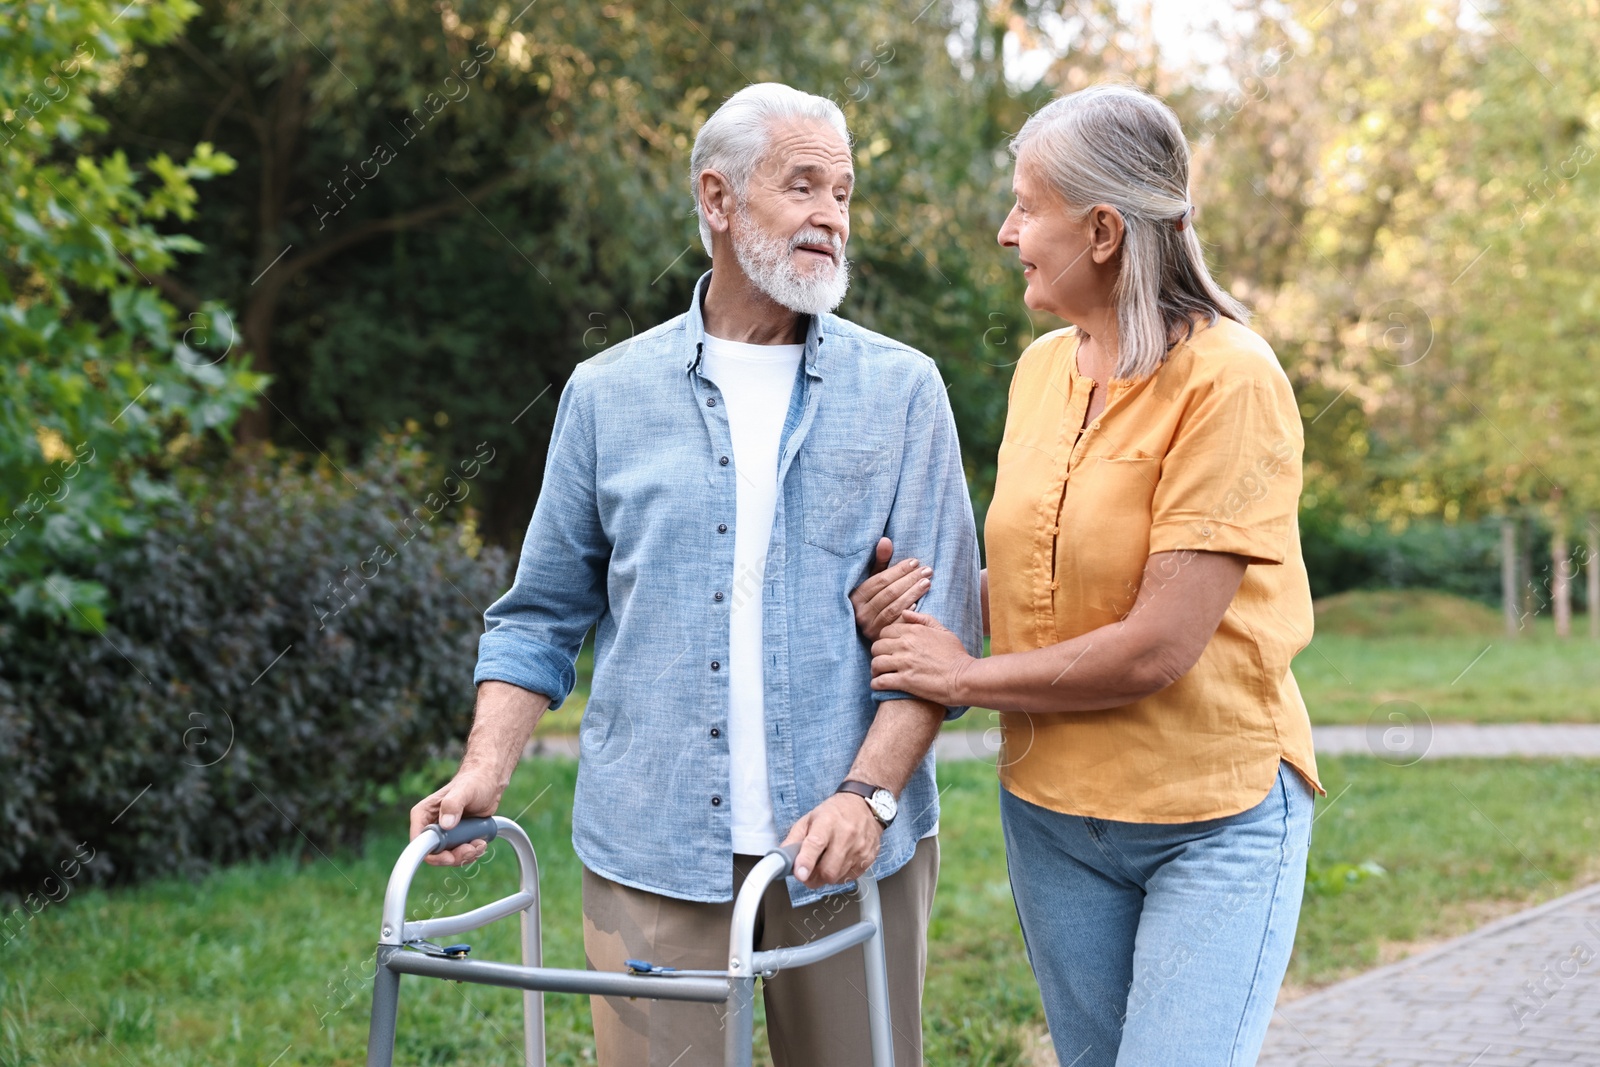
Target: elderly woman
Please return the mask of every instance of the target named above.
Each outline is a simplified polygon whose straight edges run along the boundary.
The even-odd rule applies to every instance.
[[[1172,110],[1136,88],[1105,85],[1058,99],[1031,117],[1015,140],[1015,202],[997,238],[1022,261],[1027,305],[1073,324],[1038,338],[1017,363],[986,530],[985,614],[992,627],[992,656],[977,660],[931,618],[897,608],[926,589],[928,572],[909,560],[870,579],[852,597],[873,647],[874,684],[949,705],[977,705],[1002,711],[1001,809],[1013,894],[1057,1055],[1063,1066],[1230,1065],[1255,1063],[1291,951],[1301,900],[1317,779],[1309,721],[1289,663],[1312,635],[1312,610],[1297,528],[1303,435],[1291,386],[1267,342],[1246,327],[1247,311],[1210,277],[1193,223],[1187,142]]]

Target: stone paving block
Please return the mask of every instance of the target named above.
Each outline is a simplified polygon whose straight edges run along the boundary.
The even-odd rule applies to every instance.
[[[1278,1007],[1259,1064],[1263,1067],[1435,1067],[1444,1063],[1477,1067],[1600,1067],[1600,885],[1595,885],[1490,924],[1466,936]]]

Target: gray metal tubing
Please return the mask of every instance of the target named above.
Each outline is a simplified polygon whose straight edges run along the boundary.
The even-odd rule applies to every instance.
[[[446,937],[476,929],[503,918],[524,911],[537,904],[539,899],[537,893],[525,890],[465,913],[405,923],[403,928],[402,941],[406,942],[418,939],[429,940],[440,937]]]
[[[762,898],[771,883],[789,874],[799,850],[798,844],[771,851],[758,862],[743,882],[736,897],[730,925],[728,1006],[723,1019],[726,1067],[750,1067],[753,1057],[754,991],[757,971],[754,966],[753,931]]]
[[[753,1060],[754,1003],[755,976],[739,978],[730,978],[728,982],[727,1008],[724,1013],[723,1025],[725,1036],[724,1067],[751,1067]]]
[[[436,827],[428,827],[408,844],[397,861],[386,889],[380,938],[380,944],[401,945],[406,939],[405,907],[411,883],[426,857],[439,848],[443,835]],[[500,836],[509,842],[518,857],[522,892],[534,894],[533,904],[537,903],[538,881],[537,865],[531,842],[521,827],[508,818],[496,816],[494,822]],[[493,903],[462,916],[422,921],[441,925],[453,919],[457,921],[499,906]],[[474,927],[462,926],[448,931],[455,932]],[[513,909],[492,917],[498,918],[512,913]],[[436,926],[435,933],[445,932]],[[411,924],[414,929],[423,924]]]
[[[858,881],[859,906],[862,922],[875,928],[872,936],[866,941],[864,949],[870,1037],[874,1067],[893,1067],[894,1058],[883,923],[881,904],[875,879],[863,878]]]
[[[392,1067],[396,1035],[400,975],[387,965],[389,955],[399,951],[391,947],[382,947],[378,950],[375,970],[373,1003],[369,1031],[367,1067]]]
[[[496,815],[492,821],[495,834],[509,843],[518,859],[520,892],[463,914],[407,923],[404,918],[410,885],[427,856],[442,847],[445,834],[436,827],[427,828],[408,844],[397,861],[386,890],[380,939],[380,965],[385,958],[383,946],[400,946],[405,940],[447,936],[477,928],[520,911],[524,967],[538,968],[542,961],[539,874],[535,852],[525,831],[511,819]],[[523,1000],[525,1067],[543,1067],[545,1060],[545,1036],[542,992],[525,988]],[[389,954],[390,966],[379,966],[377,982],[381,991],[385,973],[394,981],[397,1000],[399,973],[414,973],[398,962],[422,957],[411,952]],[[388,1056],[392,1059],[394,1022],[388,1024]],[[369,1046],[378,1033],[377,1000]],[[371,1060],[385,1067],[390,1060]]]
[[[501,987],[592,995],[719,1003],[729,998],[729,981],[717,978],[662,978],[574,969],[538,968],[479,960],[456,960],[403,950],[390,957],[388,967],[395,972]]]
[[[755,952],[753,966],[756,972],[763,975],[786,968],[808,966],[869,940],[877,930],[872,924],[862,921],[806,944],[766,951]]]
[[[789,874],[799,846],[771,851],[756,864],[744,881],[736,897],[730,925],[729,966],[729,978],[752,978],[756,973],[753,964],[753,934],[755,921],[764,892],[772,882]]]
[[[424,858],[432,852],[441,838],[437,832],[430,827],[409,842],[397,861],[386,889],[379,944],[398,947],[404,940],[404,913],[411,883]]]
[[[525,1067],[545,1067],[546,1061],[544,1002],[542,991],[523,990]],[[534,891],[535,897],[533,905],[522,913],[520,924],[522,939],[522,962],[525,967],[542,968],[541,918],[538,897],[537,873],[535,873]]]

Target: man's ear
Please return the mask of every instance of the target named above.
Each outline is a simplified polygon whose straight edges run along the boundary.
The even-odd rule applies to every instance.
[[[712,233],[726,233],[730,227],[729,219],[734,209],[734,196],[731,183],[718,171],[708,169],[701,172],[698,182],[697,195],[701,215]]]
[[[1121,248],[1125,234],[1124,220],[1119,211],[1111,205],[1101,204],[1091,208],[1088,217],[1089,227],[1089,248],[1093,261],[1098,264],[1106,264],[1114,260]]]

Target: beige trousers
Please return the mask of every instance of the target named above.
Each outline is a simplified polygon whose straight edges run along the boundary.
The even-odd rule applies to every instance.
[[[678,900],[620,885],[585,869],[583,885],[584,941],[589,968],[622,972],[628,958],[687,969],[726,969],[732,903],[701,903]],[[871,1067],[863,949],[857,946],[812,966],[784,970],[762,985],[769,1043],[774,1067]],[[594,996],[591,1001],[599,1067],[723,1067],[725,1005]],[[937,837],[921,840],[911,861],[878,884],[885,926],[888,978],[896,1067],[921,1067],[921,1002],[926,959],[926,933],[934,896],[939,859]],[[757,951],[802,944],[859,921],[859,906],[854,894],[839,894],[800,908],[792,907],[783,880],[768,887],[754,928]],[[760,857],[734,856],[735,891]]]

